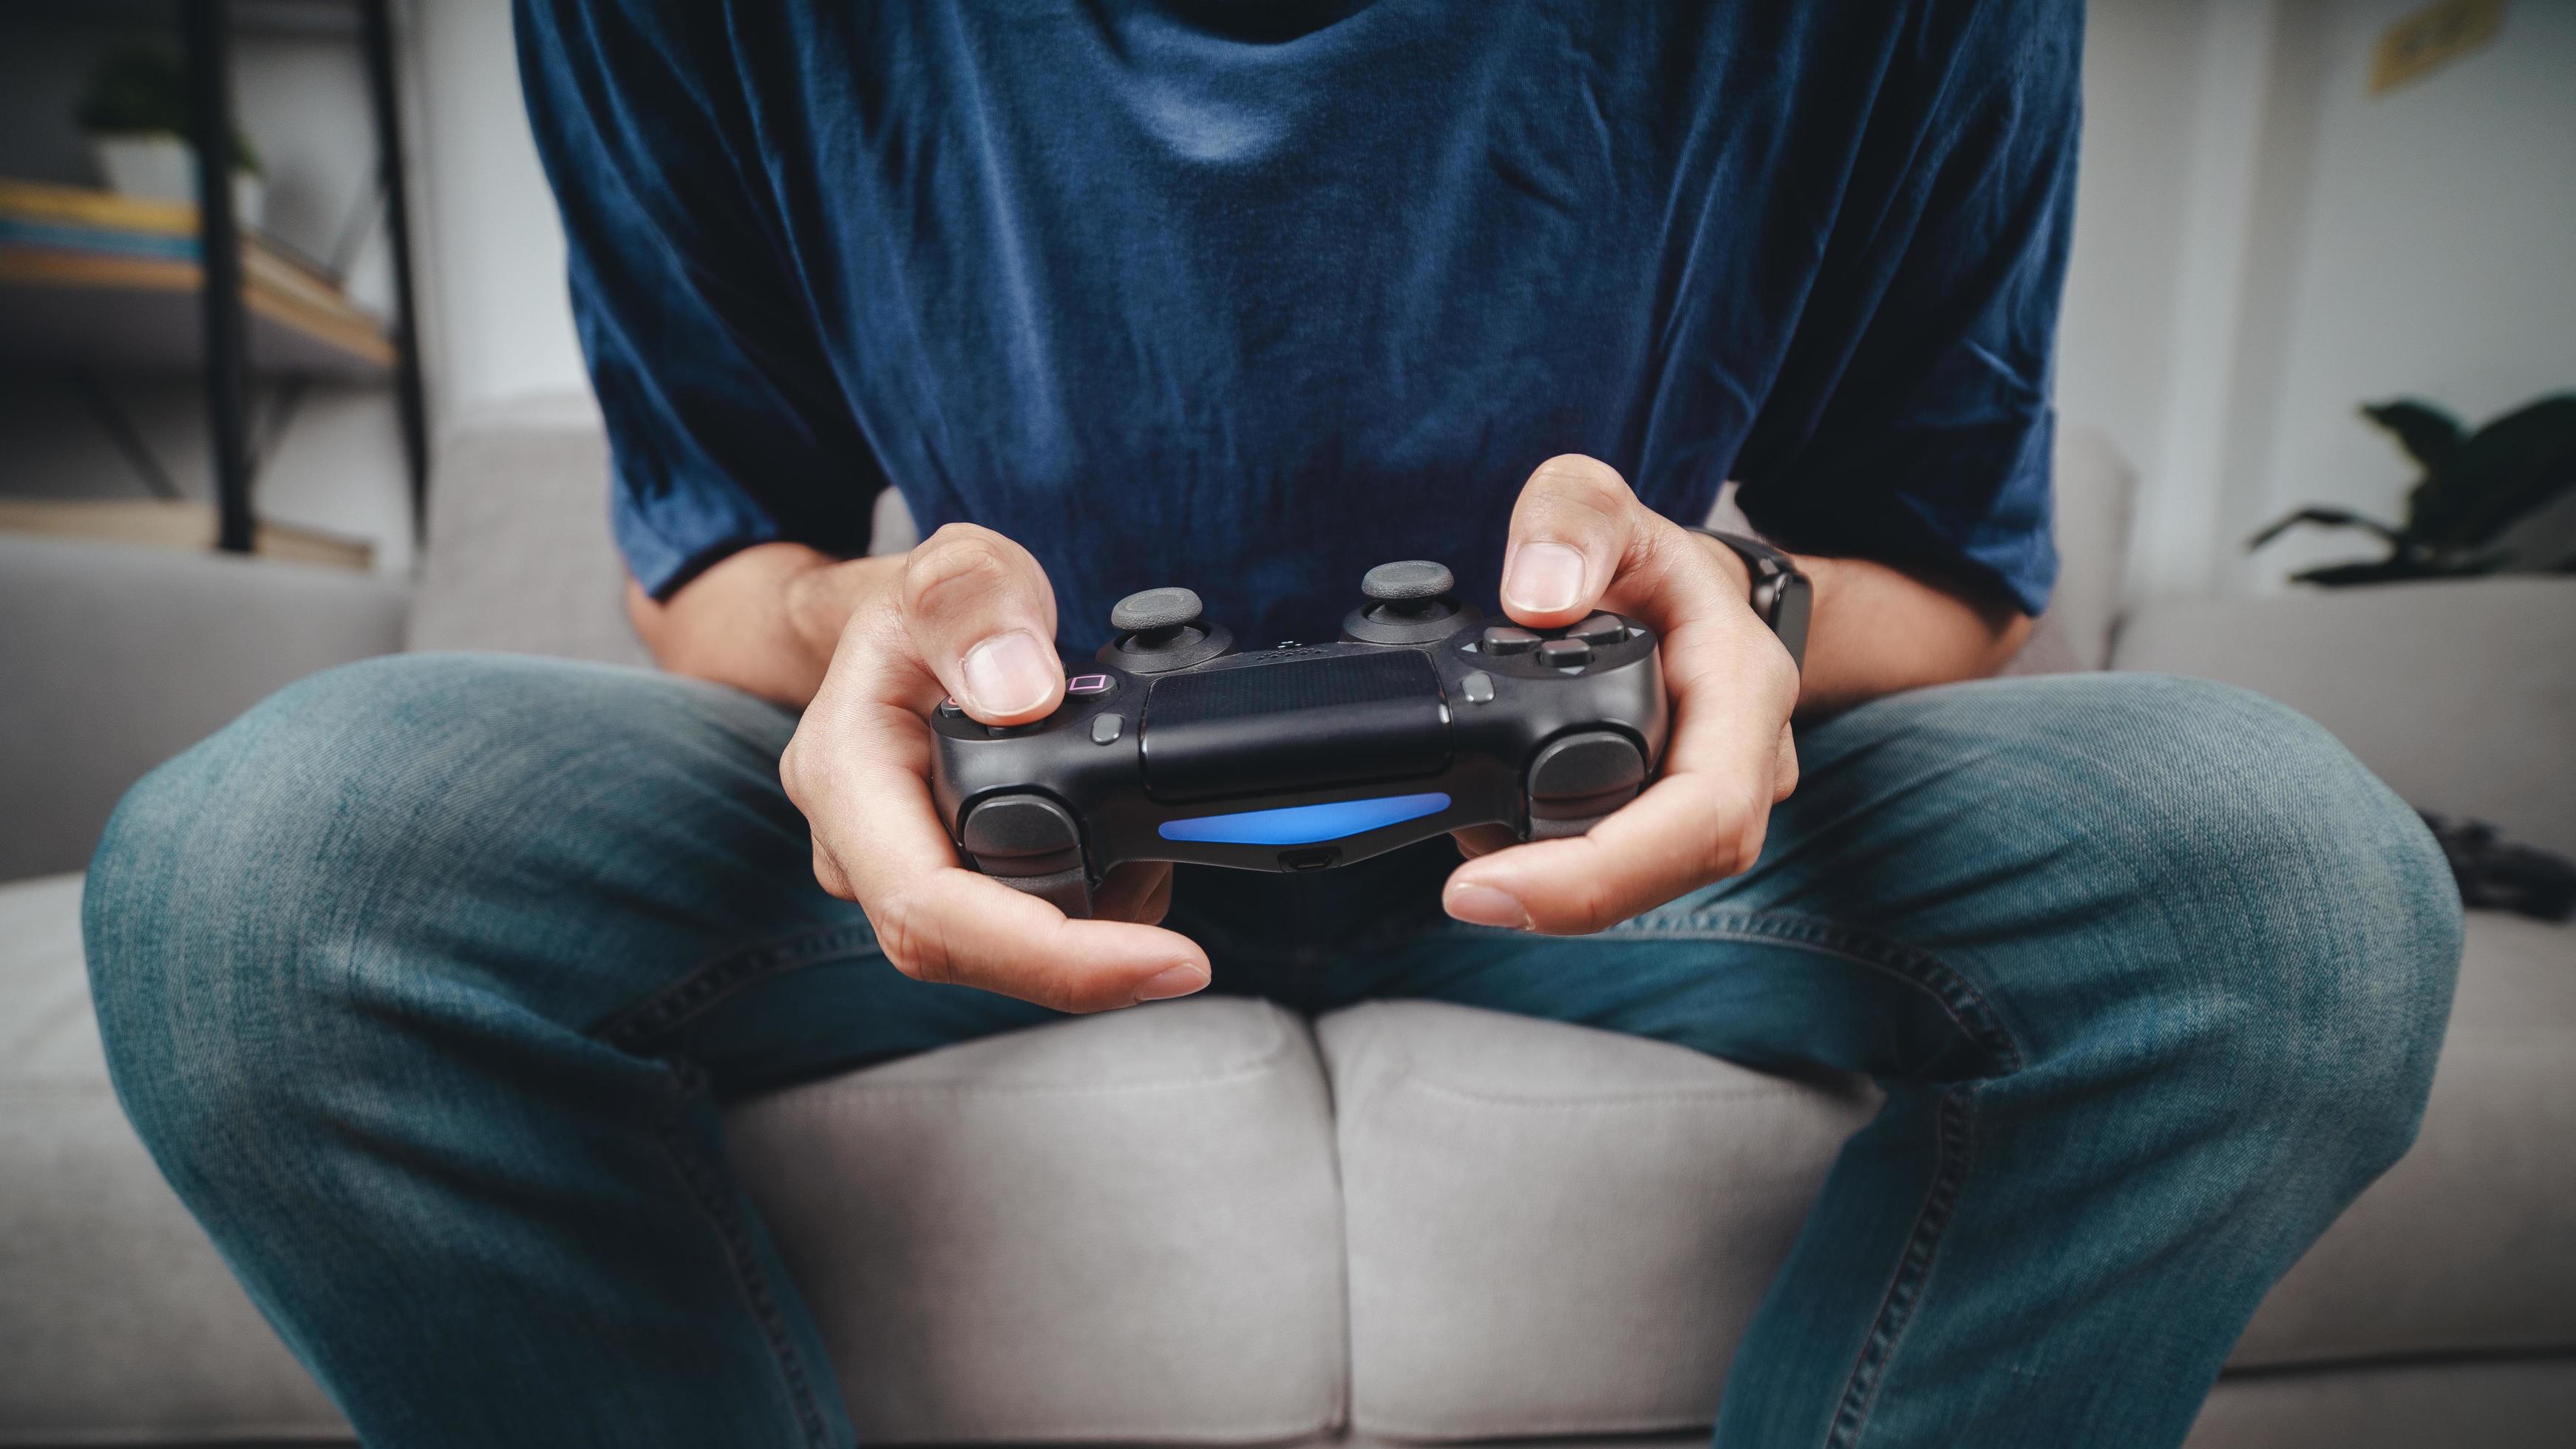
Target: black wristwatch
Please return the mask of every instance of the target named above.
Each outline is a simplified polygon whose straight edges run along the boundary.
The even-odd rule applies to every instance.
[[[1751,602],[1755,611],[1780,639],[1801,670],[1811,610],[1812,585],[1788,554],[1759,540],[1713,529],[1695,527],[1691,530],[1720,541],[1744,560],[1752,577]]]

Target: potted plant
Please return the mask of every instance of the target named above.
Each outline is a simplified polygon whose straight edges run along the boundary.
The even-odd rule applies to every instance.
[[[167,49],[137,45],[110,51],[95,66],[77,113],[101,178],[110,190],[126,196],[193,203],[198,199],[187,76],[181,61]],[[261,224],[264,199],[260,162],[245,136],[236,128],[230,138],[236,219],[248,227]]]
[[[2329,586],[2478,576],[2498,572],[2515,562],[2508,551],[2493,546],[2508,529],[2576,488],[2576,392],[2544,397],[2469,431],[2451,414],[2421,400],[2405,399],[2362,407],[2362,416],[2389,432],[2425,472],[2408,492],[2404,521],[2394,526],[2347,509],[2319,506],[2304,507],[2262,529],[2248,542],[2249,553],[2301,523],[2374,532],[2388,545],[2385,557],[2311,568],[2292,575],[2294,581]],[[2539,572],[2576,573],[2576,557],[2543,564]]]

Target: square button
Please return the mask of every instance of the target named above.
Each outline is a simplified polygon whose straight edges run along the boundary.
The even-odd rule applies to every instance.
[[[1067,693],[1071,695],[1095,695],[1109,692],[1113,686],[1109,676],[1102,673],[1092,673],[1072,677],[1067,682]]]

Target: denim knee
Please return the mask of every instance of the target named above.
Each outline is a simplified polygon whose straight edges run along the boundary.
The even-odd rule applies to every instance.
[[[317,940],[354,931],[368,905],[363,887],[386,854],[398,847],[404,790],[429,785],[383,769],[402,749],[403,703],[437,669],[401,656],[329,671],[291,686],[139,781],[115,810],[89,866],[82,921],[93,995],[113,1081],[137,1130],[176,1179],[199,1154],[250,1151],[246,1135],[292,1118],[296,1087],[338,1075],[314,1057],[335,1036],[330,1019],[346,1005],[310,969]]]
[[[562,893],[573,888],[639,902],[618,918],[655,942],[669,938],[674,871],[686,850],[735,868],[731,886],[784,921],[811,890],[802,824],[776,786],[776,758],[793,723],[783,712],[736,691],[639,671],[506,655],[406,655],[357,663],[299,681],[137,784],[112,818],[90,868],[84,925],[94,993],[113,1077],[144,1137],[189,1153],[233,1124],[266,1131],[324,1109],[315,1093],[384,1075],[382,1056],[435,1029],[478,1039],[501,1020],[536,1031],[584,1029],[624,1000],[616,968],[634,953],[607,942]]]
[[[2328,732],[2296,712],[2251,692],[2204,681],[2149,675],[2111,675],[2098,680],[2091,720],[2061,722],[2111,744],[2115,789],[2131,806],[2109,826],[2109,848],[2139,870],[2170,933],[2160,947],[2185,958],[2171,1009],[2202,1023],[2195,1050],[2217,1055],[2248,1110],[2315,1149],[2311,1164],[2338,1159],[2363,1183],[2402,1156],[2418,1127],[2446,1024],[2461,945],[2462,905],[2442,854],[2419,818]]]
[[[482,824],[491,803],[535,788],[529,739],[565,728],[546,714],[576,712],[543,677],[565,666],[493,656],[423,655],[379,658],[321,673],[289,687],[138,782],[114,812],[91,862],[84,900],[84,936],[94,999],[113,1080],[137,1129],[176,1178],[191,1157],[246,1148],[245,1134],[275,1134],[312,1115],[325,1092],[369,1075],[361,1056],[386,1040],[365,1024],[413,1016],[441,953],[409,950],[412,931],[462,929],[434,892],[466,890],[475,870],[516,852],[506,828]]]

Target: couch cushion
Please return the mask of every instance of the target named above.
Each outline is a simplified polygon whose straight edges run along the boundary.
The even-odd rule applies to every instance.
[[[1434,1439],[1628,1432],[1709,1424],[1729,1359],[1842,1142],[1874,1109],[1876,1093],[1862,1084],[1810,1085],[1766,1076],[1668,1044],[1443,1004],[1393,1001],[1350,1008],[1317,1024],[1337,1105],[1349,1262],[1352,1427],[1363,1432]]]
[[[412,649],[471,649],[534,653],[626,664],[649,662],[623,611],[624,572],[611,542],[608,523],[608,447],[593,402],[582,395],[530,401],[482,415],[449,430],[441,439],[429,502],[425,553],[408,643]]]
[[[820,1323],[862,1441],[1115,1440],[1266,1441],[1313,1433],[1339,1421],[1345,1361],[1340,1217],[1327,1093],[1304,1022],[1269,1003],[1200,998],[1087,1018],[961,1046],[773,1095],[735,1111],[727,1128],[738,1166]]]
[[[135,1139],[112,1095],[89,1002],[78,926],[79,877],[62,876],[0,886],[0,1444],[298,1438],[347,1433],[344,1421],[270,1330]]]
[[[139,776],[216,729],[266,695],[309,672],[398,648],[407,600],[401,581],[334,568],[92,541],[0,534],[0,881],[80,868],[85,863],[114,804]]]
[[[2455,1008],[2422,1131],[2411,1153],[2360,1198],[2266,1300],[2231,1358],[2238,1367],[2420,1355],[2576,1351],[2576,928],[2484,911],[2471,913]]]
[[[624,613],[625,570],[612,541],[608,519],[609,449],[595,404],[586,393],[531,399],[480,413],[452,427],[441,439],[430,497],[426,552],[408,648],[495,650],[634,664],[649,662]],[[871,552],[901,552],[915,542],[915,529],[898,496],[889,490],[878,498]]]
[[[2233,1375],[2222,1378],[2204,1406],[2184,1449],[2564,1449],[2576,1420],[2576,1357],[2551,1356],[2509,1361],[2433,1361]]]
[[[2119,635],[2113,667],[2195,675],[2233,683],[2273,697],[2320,722],[2418,808],[2491,819],[2528,843],[2576,855],[2576,664],[2576,579],[2520,577],[2303,591],[2258,599],[2157,604],[2136,612]]]

